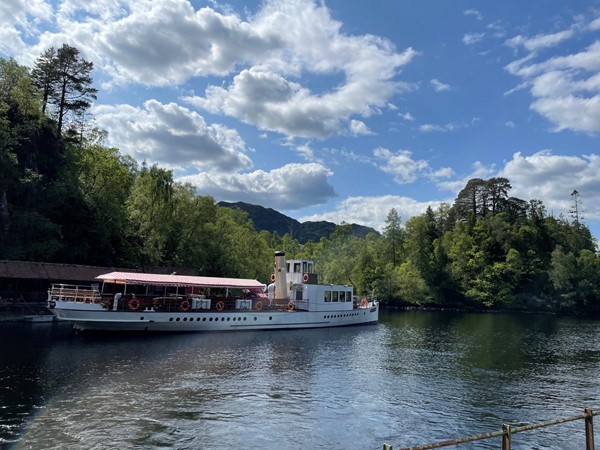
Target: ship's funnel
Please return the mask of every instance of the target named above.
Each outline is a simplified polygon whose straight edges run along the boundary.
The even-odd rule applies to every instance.
[[[276,251],[275,254],[275,299],[288,299],[289,295],[287,283],[287,270],[286,266],[285,253],[282,251]]]

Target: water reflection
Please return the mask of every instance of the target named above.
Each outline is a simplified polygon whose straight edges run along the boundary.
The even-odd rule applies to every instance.
[[[206,448],[229,447],[260,448],[380,448],[385,441],[399,447],[500,429],[502,423],[532,422],[580,414],[584,406],[598,407],[598,381],[600,377],[600,327],[598,322],[536,315],[469,314],[411,311],[382,314],[380,325],[337,329],[289,331],[126,336],[75,334],[65,326],[45,326],[35,329],[14,325],[0,328],[0,337],[7,345],[0,348],[2,390],[0,394],[0,439],[16,448]],[[567,424],[556,430],[519,435],[513,439],[513,448],[571,448],[583,439],[583,424]],[[500,441],[488,441],[469,448],[498,448]]]

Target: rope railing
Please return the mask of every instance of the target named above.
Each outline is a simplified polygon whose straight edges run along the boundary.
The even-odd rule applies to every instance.
[[[571,417],[554,419],[543,422],[516,427],[506,424],[502,425],[502,430],[474,435],[433,443],[401,448],[397,450],[427,450],[452,446],[502,436],[502,450],[510,450],[511,446],[511,437],[515,434],[549,426],[580,420],[584,420],[584,424],[586,437],[586,450],[594,450],[593,417],[600,413],[594,413],[591,409],[586,408],[583,414]],[[392,446],[388,444],[383,444],[383,450],[393,450]]]

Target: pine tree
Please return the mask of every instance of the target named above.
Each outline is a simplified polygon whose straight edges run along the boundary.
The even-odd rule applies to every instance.
[[[42,111],[46,111],[48,105],[52,105],[54,114],[57,120],[57,136],[61,136],[67,114],[79,115],[90,107],[92,101],[96,99],[97,90],[92,86],[93,82],[91,75],[94,64],[81,58],[79,50],[64,43],[61,48],[56,51],[52,48],[44,52],[37,60],[32,74],[35,84],[42,93],[43,98]]]

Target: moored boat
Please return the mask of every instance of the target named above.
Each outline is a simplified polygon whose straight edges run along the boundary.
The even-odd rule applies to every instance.
[[[72,322],[75,329],[81,330],[182,332],[193,331],[228,331],[334,327],[374,323],[378,322],[379,304],[373,299],[355,298],[352,286],[319,284],[312,260],[286,260],[284,252],[275,252],[275,268],[269,286],[252,279],[226,278],[117,272],[113,272],[98,276],[99,284],[92,286],[53,284],[48,293],[48,307],[58,319]]]

